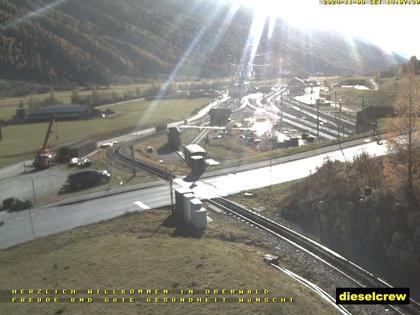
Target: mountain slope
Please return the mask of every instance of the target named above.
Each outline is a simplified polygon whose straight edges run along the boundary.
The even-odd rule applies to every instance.
[[[239,63],[252,23],[252,13],[243,9],[231,14],[230,7],[217,1],[189,0],[121,0],[117,1],[99,0],[67,0],[62,1],[40,0],[0,0],[0,78],[55,83],[76,82],[81,84],[94,83],[106,83],[119,76],[142,77],[166,76],[175,69],[177,75],[200,76],[221,76],[232,75],[233,69],[230,63]],[[268,25],[265,25],[258,52],[260,56],[253,62],[264,64],[257,70],[271,75],[283,71],[310,73],[321,72],[330,74],[341,73],[361,73],[389,67],[396,59],[372,45],[358,41],[351,46],[337,34],[318,31],[303,33],[278,20],[272,38],[268,38]]]

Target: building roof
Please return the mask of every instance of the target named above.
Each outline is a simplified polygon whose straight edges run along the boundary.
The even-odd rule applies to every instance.
[[[209,112],[211,114],[218,113],[229,114],[231,113],[231,109],[227,108],[211,108]]]
[[[27,115],[26,121],[43,121],[51,119],[52,116],[55,116],[56,119],[75,119],[79,118],[82,114],[89,113],[90,108],[86,105],[54,105],[52,106],[45,106],[41,107],[34,112]]]
[[[52,106],[45,106],[41,107],[33,113],[31,114],[64,114],[77,113],[81,113],[87,111],[90,107],[86,105],[54,105]]]
[[[196,144],[191,144],[186,146],[185,145],[185,150],[186,150],[191,153],[204,153],[206,152],[205,149],[204,149],[200,146]]]

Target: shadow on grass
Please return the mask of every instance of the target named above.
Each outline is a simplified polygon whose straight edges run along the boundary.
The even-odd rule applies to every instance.
[[[203,237],[204,233],[204,230],[200,230],[193,227],[189,224],[181,223],[179,223],[176,228],[172,235],[176,237],[180,236],[183,237],[191,237],[199,239]]]
[[[176,152],[177,148],[172,145],[168,143],[166,143],[166,144],[159,148],[157,151],[159,155],[167,155]]]
[[[204,234],[204,230],[199,230],[188,224],[181,221],[171,214],[158,226],[158,228],[151,234],[153,235],[157,233],[160,229],[162,227],[170,228],[174,228],[176,229],[172,232],[172,236],[177,237],[185,237],[202,238],[203,234]]]

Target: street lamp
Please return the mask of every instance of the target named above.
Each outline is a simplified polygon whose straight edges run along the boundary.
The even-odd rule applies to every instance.
[[[30,222],[33,236],[34,240],[36,236],[35,234],[35,231],[33,221],[32,213],[32,209],[30,207],[29,212]],[[36,199],[35,185],[34,181],[32,177],[30,177],[31,183],[32,183],[33,201],[33,205],[35,206],[37,202]]]
[[[341,119],[342,103],[343,102],[341,98],[339,99],[338,100],[339,109],[338,114],[337,131],[337,138],[340,138]]]

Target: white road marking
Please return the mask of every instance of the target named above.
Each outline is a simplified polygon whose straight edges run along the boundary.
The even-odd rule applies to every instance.
[[[143,210],[146,210],[151,209],[150,207],[140,201],[137,201],[133,203],[135,204]]]

